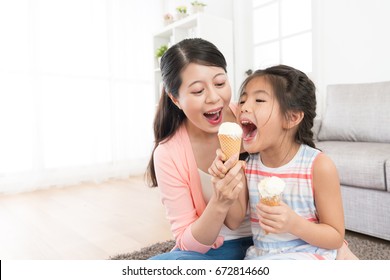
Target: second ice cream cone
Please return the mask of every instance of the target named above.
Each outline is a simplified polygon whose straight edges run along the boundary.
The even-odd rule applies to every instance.
[[[258,189],[260,194],[260,201],[265,204],[269,206],[275,206],[279,205],[282,198],[282,194],[284,190],[285,186],[285,182],[279,178],[274,176],[270,177],[268,177],[263,179],[258,185]],[[264,230],[266,235],[268,232]]]
[[[279,204],[281,200],[281,196],[279,195],[277,196],[261,198],[261,202],[269,206],[275,206],[279,205]]]

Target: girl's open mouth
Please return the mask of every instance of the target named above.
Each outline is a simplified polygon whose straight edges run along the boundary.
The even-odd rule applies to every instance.
[[[241,123],[243,131],[243,140],[246,141],[251,141],[255,136],[257,132],[257,126],[250,121],[248,120],[242,120]]]
[[[222,108],[219,109],[219,110],[207,112],[203,114],[205,116],[209,123],[213,124],[214,125],[219,124],[222,120]]]

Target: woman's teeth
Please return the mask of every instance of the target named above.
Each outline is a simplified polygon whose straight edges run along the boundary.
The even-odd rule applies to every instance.
[[[220,114],[221,111],[217,111],[213,112],[208,112],[203,115],[207,116],[205,117],[209,119],[215,120],[219,118]]]

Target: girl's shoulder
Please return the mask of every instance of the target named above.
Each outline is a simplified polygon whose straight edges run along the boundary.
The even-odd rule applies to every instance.
[[[319,152],[315,159],[313,163],[313,173],[316,174],[332,174],[337,173],[337,169],[332,159],[322,152]]]
[[[311,162],[311,163],[315,162],[320,155],[323,154],[320,150],[317,149],[312,147],[305,144],[301,144],[301,146],[298,152],[299,153],[298,157],[300,158],[300,161]]]

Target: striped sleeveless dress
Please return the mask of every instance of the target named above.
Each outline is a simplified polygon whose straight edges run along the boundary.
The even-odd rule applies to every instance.
[[[258,154],[252,154],[248,159],[246,170],[247,181],[249,192],[250,212],[251,226],[254,244],[247,251],[245,259],[282,259],[286,260],[291,259],[336,259],[337,250],[332,250],[324,249],[311,245],[295,236],[289,233],[277,234],[265,233],[259,225],[256,210],[256,206],[259,201],[258,183],[265,177],[276,176],[284,180],[286,185],[282,200],[287,204],[297,213],[313,223],[319,223],[314,201],[314,191],[312,183],[312,175],[313,163],[320,151],[306,145],[302,144],[297,153],[291,161],[285,165],[277,168],[269,168],[263,165]]]

